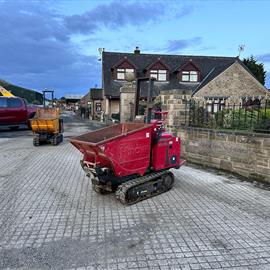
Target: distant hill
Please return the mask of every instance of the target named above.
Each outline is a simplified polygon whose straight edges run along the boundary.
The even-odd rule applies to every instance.
[[[42,104],[43,100],[43,95],[40,93],[33,90],[28,89],[18,86],[12,84],[3,80],[0,80],[0,86],[4,87],[6,90],[10,91],[13,95],[21,97],[27,100],[28,103],[37,103]]]

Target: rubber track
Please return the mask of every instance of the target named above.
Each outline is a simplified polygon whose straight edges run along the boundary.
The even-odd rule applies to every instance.
[[[40,142],[39,141],[39,137],[34,137],[33,140],[33,145],[35,146],[39,146]]]
[[[127,191],[131,188],[148,182],[149,181],[155,180],[155,179],[167,174],[171,174],[171,172],[167,171],[164,171],[160,172],[154,173],[140,177],[122,184],[118,187],[115,194],[117,199],[118,200],[123,204],[131,205],[140,201],[154,196],[162,193],[165,192],[165,191],[158,193],[152,196],[147,197],[143,197],[138,201],[129,203],[126,201],[126,197]]]

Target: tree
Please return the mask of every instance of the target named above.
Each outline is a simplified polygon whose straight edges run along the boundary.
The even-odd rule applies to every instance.
[[[245,65],[257,79],[260,82],[264,85],[265,83],[266,75],[266,71],[264,69],[264,64],[262,63],[257,63],[257,61],[252,55],[248,58],[244,58],[242,62],[245,64]]]

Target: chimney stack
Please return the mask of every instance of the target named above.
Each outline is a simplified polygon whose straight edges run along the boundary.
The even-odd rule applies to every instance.
[[[134,54],[140,54],[140,50],[138,46],[137,45],[134,51]]]

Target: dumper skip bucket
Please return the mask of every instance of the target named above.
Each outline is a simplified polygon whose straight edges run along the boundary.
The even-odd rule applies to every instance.
[[[76,137],[71,138],[70,142],[82,153],[84,157],[83,161],[90,166],[94,167],[98,166],[102,168],[108,168],[113,172],[115,176],[119,177],[136,174],[140,175],[144,175],[150,163],[150,156],[153,126],[152,124],[136,123],[124,123],[116,125],[110,126],[99,130],[86,133]]]

